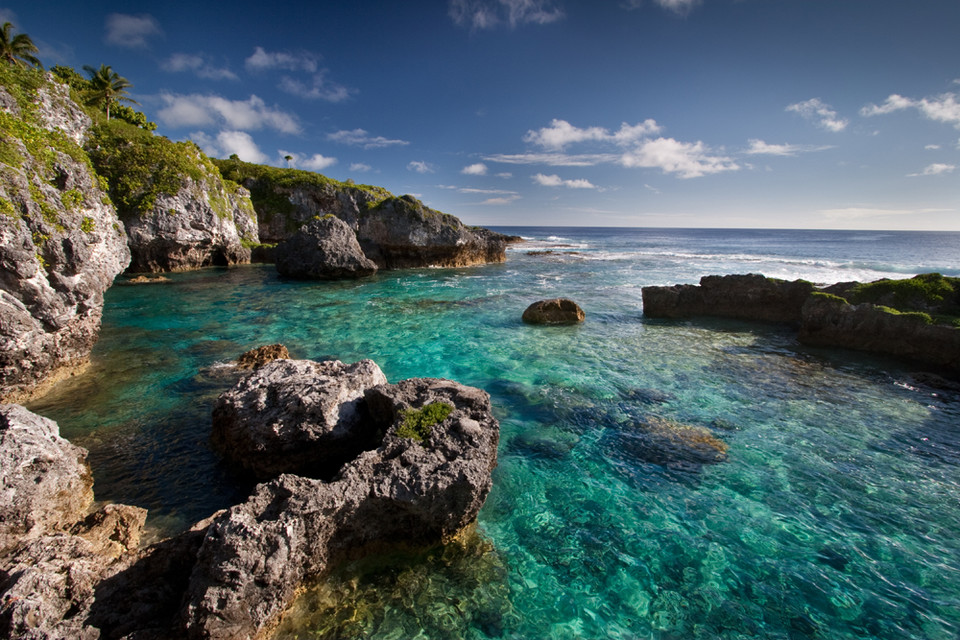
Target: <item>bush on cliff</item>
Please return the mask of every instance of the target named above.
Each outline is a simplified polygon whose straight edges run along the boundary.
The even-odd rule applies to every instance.
[[[883,280],[856,285],[845,294],[846,299],[853,304],[870,303],[902,313],[925,313],[931,321],[946,324],[957,324],[960,320],[960,278],[947,277],[937,273],[919,274],[913,278],[898,280]]]

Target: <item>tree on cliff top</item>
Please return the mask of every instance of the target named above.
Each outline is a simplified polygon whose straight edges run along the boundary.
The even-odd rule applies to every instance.
[[[89,81],[90,87],[88,93],[89,97],[88,104],[97,105],[106,111],[108,122],[110,118],[110,109],[113,104],[121,102],[129,102],[135,104],[139,104],[127,95],[127,89],[133,86],[126,78],[120,76],[108,65],[101,64],[99,70],[85,64],[84,69],[91,76]]]
[[[12,36],[13,25],[9,22],[5,22],[0,32],[0,58],[11,64],[24,67],[30,65],[41,68],[43,64],[33,55],[39,51],[28,35],[22,33]]]

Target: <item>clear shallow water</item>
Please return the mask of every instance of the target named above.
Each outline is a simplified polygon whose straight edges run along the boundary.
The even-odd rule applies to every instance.
[[[296,358],[375,359],[391,381],[418,376],[448,377],[490,391],[501,425],[500,462],[475,535],[430,553],[350,565],[300,600],[277,634],[283,638],[878,638],[955,639],[960,633],[960,399],[917,384],[903,364],[853,353],[803,348],[786,328],[725,321],[668,322],[643,319],[640,286],[695,281],[704,274],[756,272],[819,282],[908,276],[927,269],[960,276],[960,234],[834,232],[514,229],[532,242],[512,248],[504,265],[392,272],[354,284],[281,282],[269,266],[175,274],[170,284],[113,287],[107,294],[103,331],[91,370],[30,407],[57,420],[64,435],[90,450],[98,498],[146,506],[158,535],[177,531],[246,495],[208,447],[211,404],[233,381],[218,365],[261,343],[284,342]],[[576,299],[588,312],[584,326],[560,328],[527,327],[518,318],[530,301],[561,295]],[[673,439],[653,445],[642,435],[656,422],[681,424],[726,446],[726,461],[706,465]]]

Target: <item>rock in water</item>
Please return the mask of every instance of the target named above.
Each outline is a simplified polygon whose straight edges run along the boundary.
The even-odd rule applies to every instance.
[[[331,215],[326,215],[305,225],[289,239],[279,244],[276,249],[276,268],[281,275],[294,278],[315,279],[332,279],[357,278],[372,275],[377,271],[377,265],[365,256],[353,230],[343,221]]]
[[[365,360],[349,365],[336,361],[320,362],[280,359],[264,365],[219,397],[213,412],[213,443],[227,458],[262,479],[272,478],[282,473],[294,473],[315,477],[330,477],[341,465],[364,449],[374,447],[372,426],[365,416],[361,401],[367,389],[387,383],[385,376],[374,362]]]
[[[363,396],[371,422],[384,436],[379,445],[347,463],[330,483],[288,474],[258,486],[249,499],[217,518],[208,530],[186,596],[185,617],[188,637],[212,639],[253,637],[274,622],[305,582],[322,574],[332,564],[360,551],[380,546],[432,544],[451,537],[474,520],[491,486],[491,473],[496,464],[499,427],[485,392],[446,380],[417,379],[369,388]],[[419,423],[422,440],[399,435],[411,421]],[[436,413],[428,408],[445,405],[450,408]],[[427,414],[441,416],[435,423],[424,418]]]
[[[0,540],[0,550],[9,548],[21,540],[54,531],[64,530],[83,518],[93,499],[93,479],[86,462],[87,451],[60,438],[57,424],[18,405],[0,405]]]
[[[290,355],[288,349],[283,344],[273,344],[259,347],[246,352],[239,357],[237,361],[237,366],[242,369],[258,369],[269,362],[279,359],[289,359]]]
[[[574,301],[562,298],[544,300],[533,303],[523,312],[522,321],[531,324],[576,324],[585,321],[585,313]]]

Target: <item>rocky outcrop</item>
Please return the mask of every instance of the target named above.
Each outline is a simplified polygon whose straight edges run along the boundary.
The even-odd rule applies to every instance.
[[[868,303],[853,305],[841,298],[830,294],[813,294],[802,307],[802,321],[798,337],[804,344],[847,348],[895,356],[960,371],[960,327],[931,324],[929,316],[921,313],[901,313],[889,308]]]
[[[758,274],[743,275],[705,276],[700,280],[700,285],[682,285],[642,287],[643,315],[653,318],[678,318],[698,316],[709,316],[799,324],[802,306],[815,287],[810,283],[800,280],[789,282],[766,277]]]
[[[82,519],[93,501],[93,479],[86,461],[87,452],[59,436],[59,428],[55,422],[35,414],[19,405],[5,404],[0,406],[0,524],[0,552],[14,546],[23,539],[37,537],[48,532],[66,530]]]
[[[163,137],[116,122],[100,124],[86,146],[97,170],[108,182],[112,198],[126,227],[132,257],[129,272],[183,271],[209,266],[226,266],[250,261],[250,246],[258,242],[256,216],[247,190],[234,183],[223,180],[218,170],[192,142],[173,142]]]
[[[0,149],[0,398],[17,402],[43,390],[49,384],[83,366],[99,333],[104,292],[129,261],[125,231],[81,148],[77,145],[91,121],[69,98],[66,87],[53,83],[34,71],[7,69],[0,77],[0,128],[3,133]]]
[[[960,328],[955,324],[960,303],[960,280],[935,274],[922,274],[906,280],[881,280],[870,283],[839,283],[819,290],[807,281],[788,282],[751,275],[707,276],[701,279],[701,286],[643,287],[644,316],[672,318],[710,316],[789,323],[799,328],[798,338],[803,344],[847,348],[905,358],[924,364],[960,372]]]
[[[458,267],[505,261],[506,236],[481,228],[467,228],[457,217],[430,209],[411,195],[397,198],[388,198],[361,216],[357,229],[357,236],[364,253],[383,269],[413,268],[427,266]]]
[[[417,379],[367,389],[364,398],[370,420],[384,433],[380,444],[347,464],[330,483],[286,473],[258,487],[248,501],[233,508],[215,520],[206,534],[191,580],[184,613],[188,638],[224,638],[253,637],[275,622],[304,582],[321,574],[331,565],[363,549],[399,545],[424,545],[446,540],[474,520],[491,486],[491,472],[495,465],[499,428],[485,392],[445,380]],[[402,436],[416,422],[420,439]],[[424,415],[446,415],[434,423]],[[429,407],[446,406],[447,410],[436,412]]]
[[[337,181],[315,173],[256,165],[232,159],[215,161],[225,178],[239,182],[249,189],[258,216],[260,241],[267,243],[281,242],[318,216],[332,215],[342,220],[355,232],[363,252],[382,269],[446,266],[453,267],[504,261],[506,244],[519,239],[480,228],[464,226],[456,217],[428,208],[412,196],[395,197],[383,188]]]
[[[316,362],[308,360],[279,359],[264,365],[219,397],[213,412],[212,442],[228,459],[262,479],[274,477],[284,472],[329,478],[346,462],[363,450],[374,447],[375,427],[366,414],[362,401],[365,390],[388,382],[375,362],[367,360],[348,365],[338,361]]]
[[[530,324],[562,325],[582,323],[585,319],[585,312],[573,300],[562,298],[544,300],[533,303],[525,310],[522,316],[523,322]]]
[[[276,270],[285,277],[308,279],[333,279],[356,278],[372,275],[377,272],[377,265],[365,256],[352,229],[343,221],[336,217],[328,214],[305,225],[288,239],[277,246],[275,252]]]

